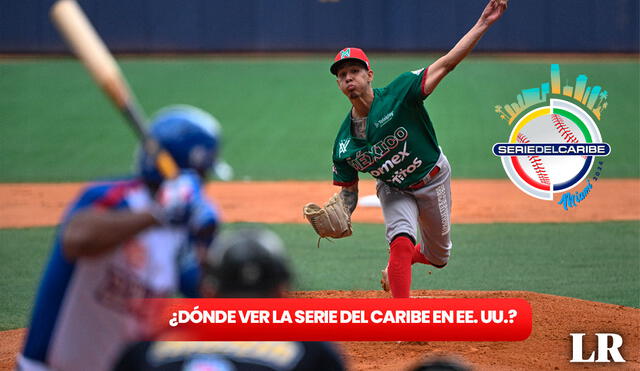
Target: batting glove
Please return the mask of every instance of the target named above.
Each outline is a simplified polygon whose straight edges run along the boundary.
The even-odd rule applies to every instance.
[[[196,173],[189,171],[181,173],[177,178],[166,180],[161,184],[156,196],[157,207],[152,210],[152,214],[161,224],[168,225],[186,225],[190,220],[193,211],[202,198],[201,196],[200,179]]]

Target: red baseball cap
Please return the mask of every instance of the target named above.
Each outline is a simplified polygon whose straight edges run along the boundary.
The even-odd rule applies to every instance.
[[[330,66],[330,72],[336,76],[339,66],[344,62],[350,60],[358,61],[364,64],[368,70],[370,69],[369,62],[368,58],[362,49],[351,47],[347,47],[338,52],[334,59],[334,63]]]

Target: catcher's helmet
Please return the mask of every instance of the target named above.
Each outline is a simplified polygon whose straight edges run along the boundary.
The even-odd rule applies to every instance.
[[[198,108],[186,105],[177,105],[162,109],[152,118],[149,133],[174,159],[179,168],[195,170],[204,177],[213,166],[216,160],[219,146],[220,134],[220,125],[216,119],[208,113]],[[162,177],[155,164],[155,160],[142,151],[138,153],[138,172],[147,182],[158,183],[162,182]]]
[[[222,233],[214,242],[208,253],[205,264],[207,276],[204,281],[212,286],[217,296],[234,297],[268,297],[273,296],[277,289],[288,285],[290,278],[290,273],[286,259],[283,242],[274,232],[263,228],[247,228],[238,230]]]

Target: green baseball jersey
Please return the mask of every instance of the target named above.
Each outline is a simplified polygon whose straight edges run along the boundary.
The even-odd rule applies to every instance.
[[[333,179],[335,185],[348,186],[358,181],[358,172],[367,172],[374,177],[403,190],[424,178],[435,165],[440,154],[437,138],[431,121],[424,107],[422,89],[427,73],[427,68],[415,71],[403,73],[383,89],[374,89],[374,98],[367,118],[365,139],[359,139],[351,134],[351,112],[347,115],[338,132],[333,149]]]

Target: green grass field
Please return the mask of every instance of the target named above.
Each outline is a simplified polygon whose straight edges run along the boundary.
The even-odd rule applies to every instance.
[[[609,223],[453,225],[454,251],[449,266],[441,270],[422,265],[414,265],[413,289],[490,290],[523,290],[560,295],[636,307],[640,307],[640,252],[637,245],[640,240],[640,222],[607,222]],[[315,246],[315,233],[306,225],[277,224],[271,226],[285,241],[296,275],[294,290],[366,290],[379,289],[379,271],[386,265],[387,250],[381,225],[356,224],[351,238],[331,242],[323,241],[319,250]],[[0,229],[0,240],[3,246],[0,250],[0,271],[2,278],[0,290],[0,330],[25,326],[40,275],[49,253],[54,228]],[[617,237],[613,243],[608,237],[612,235]]]
[[[334,78],[328,73],[329,57],[311,56],[296,58],[240,59],[236,58],[124,59],[122,66],[142,105],[150,113],[168,104],[187,103],[209,110],[222,122],[224,130],[224,155],[234,168],[239,179],[267,180],[278,179],[329,179],[331,148],[338,126],[348,111],[348,100],[338,91]],[[68,59],[0,61],[0,181],[77,181],[119,175],[129,171],[135,142],[123,120],[93,83],[78,62]],[[553,62],[560,63],[563,82],[572,82],[580,74],[587,74],[590,83],[603,85],[609,92],[609,106],[599,126],[605,140],[612,145],[612,154],[607,158],[606,177],[640,177],[640,154],[638,147],[640,114],[638,110],[640,70],[637,60],[625,59],[609,62],[601,59],[545,60],[502,59],[482,57],[465,60],[425,102],[441,142],[454,168],[453,176],[459,178],[506,178],[497,158],[490,153],[492,145],[507,138],[511,128],[494,113],[494,105],[512,103],[521,89],[539,86],[540,82],[549,81],[549,65]],[[436,58],[430,55],[400,58],[374,55],[372,59],[375,74],[374,86],[382,87],[400,73],[427,65]]]
[[[209,110],[222,122],[224,133],[223,157],[233,166],[238,179],[267,180],[295,179],[326,180],[330,178],[330,150],[337,128],[349,107],[328,71],[330,56],[308,56],[301,57],[223,57],[164,59],[124,57],[122,67],[147,113],[173,103],[188,103]],[[453,226],[454,252],[449,267],[428,274],[424,266],[415,266],[414,289],[486,290],[528,290],[631,306],[640,307],[640,221],[569,224],[494,224]],[[126,124],[76,61],[69,59],[0,59],[0,182],[54,182],[83,181],[121,175],[131,171],[135,141]],[[458,67],[426,102],[440,141],[452,164],[454,178],[506,178],[498,159],[491,154],[491,145],[506,139],[511,128],[494,113],[494,105],[514,102],[517,92],[549,80],[549,64],[561,63],[562,83],[573,81],[578,74],[587,74],[590,84],[603,85],[609,92],[609,106],[599,126],[604,138],[612,147],[612,154],[605,159],[604,178],[640,178],[640,130],[639,95],[640,65],[634,58],[530,58],[471,57]],[[356,225],[354,237],[315,247],[315,234],[307,225],[273,225],[287,244],[297,273],[296,290],[343,289],[378,289],[379,271],[386,263],[387,251],[382,225]],[[0,229],[0,330],[25,326],[40,275],[49,252],[54,228]],[[436,59],[433,55],[403,57],[371,55],[376,87],[382,87],[400,73],[424,66]]]

